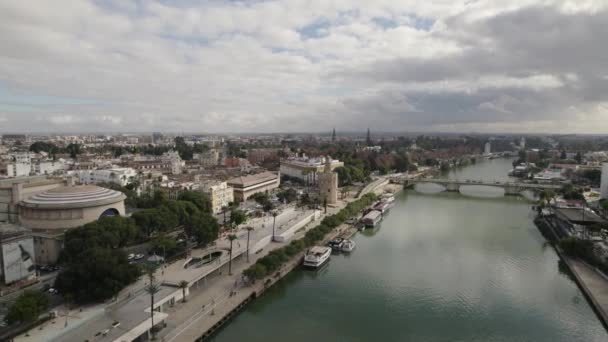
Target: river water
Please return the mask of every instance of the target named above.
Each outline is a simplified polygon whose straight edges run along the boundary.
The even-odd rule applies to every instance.
[[[574,282],[559,270],[558,257],[533,225],[530,203],[520,197],[502,197],[499,192],[472,188],[464,196],[457,193],[426,193],[410,190],[399,195],[395,206],[377,229],[356,234],[357,247],[351,255],[333,255],[328,265],[319,271],[295,271],[249,306],[212,339],[217,342],[236,341],[472,341],[494,342],[503,341],[585,341],[608,341],[608,335]],[[481,162],[449,173],[450,178],[484,180],[506,180],[511,161],[502,159]]]

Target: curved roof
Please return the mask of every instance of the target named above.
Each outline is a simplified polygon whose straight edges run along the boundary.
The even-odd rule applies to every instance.
[[[69,186],[61,187],[49,190],[36,195],[21,202],[22,206],[33,208],[52,209],[75,208],[91,207],[109,204],[123,201],[126,197],[123,193],[113,190],[92,185],[83,185],[81,186]]]

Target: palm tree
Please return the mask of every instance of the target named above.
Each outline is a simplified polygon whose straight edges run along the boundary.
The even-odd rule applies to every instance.
[[[237,237],[235,234],[231,234],[227,237],[230,242],[229,261],[229,275],[232,275],[231,270],[232,259],[233,245],[233,241],[237,239]]]
[[[189,283],[187,281],[183,280],[179,283],[179,286],[182,290],[182,302],[185,303],[186,301],[186,296],[185,292],[188,287]]]
[[[247,228],[246,226],[247,234],[247,261],[249,264],[249,248],[250,236],[250,232],[254,230],[254,228],[250,226],[248,226]]]
[[[155,283],[155,276],[156,266],[152,264],[146,264],[145,268],[145,272],[150,282],[145,288],[145,291],[150,294],[151,302],[150,310],[151,324],[151,328],[150,330],[152,335],[151,339],[153,340],[155,339],[154,320],[154,295],[160,291],[160,286]]]
[[[274,243],[275,239],[275,228],[276,218],[278,214],[277,211],[273,211],[272,213],[273,219],[273,227],[272,240]]]
[[[146,292],[150,294],[151,302],[150,306],[151,328],[150,330],[152,335],[151,340],[155,340],[156,336],[155,335],[156,333],[154,327],[154,295],[160,291],[160,286],[157,284],[152,282],[145,288]]]

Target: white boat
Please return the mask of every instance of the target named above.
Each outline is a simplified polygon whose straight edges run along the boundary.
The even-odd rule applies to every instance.
[[[392,204],[395,200],[395,197],[391,194],[387,194],[383,195],[381,200],[386,203]]]
[[[344,252],[352,252],[354,249],[356,245],[354,241],[349,239],[345,239],[343,242],[341,249]]]
[[[305,255],[304,258],[303,266],[308,267],[315,268],[319,267],[329,260],[331,253],[332,249],[329,247],[318,246],[314,246],[308,250]]]

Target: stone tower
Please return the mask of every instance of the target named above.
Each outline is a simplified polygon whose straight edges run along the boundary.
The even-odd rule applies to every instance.
[[[324,172],[317,174],[320,194],[320,199],[322,203],[325,199],[328,205],[332,205],[337,203],[338,197],[338,174],[331,170],[331,164],[332,160],[330,156],[326,157]]]

